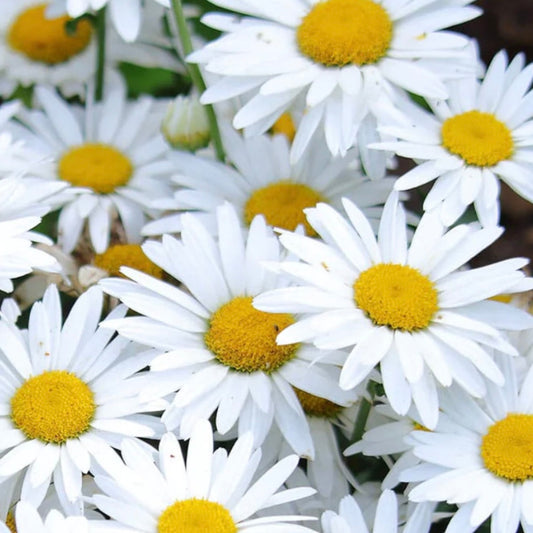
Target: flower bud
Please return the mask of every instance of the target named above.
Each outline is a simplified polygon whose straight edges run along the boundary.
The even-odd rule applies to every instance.
[[[168,142],[173,148],[195,151],[208,145],[210,138],[210,132],[208,120],[203,106],[196,96],[188,96],[178,95],[169,105],[162,123],[162,132]]]

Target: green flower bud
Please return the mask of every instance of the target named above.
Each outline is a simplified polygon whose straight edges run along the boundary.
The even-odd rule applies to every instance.
[[[210,138],[210,132],[208,120],[203,106],[196,96],[188,96],[178,95],[169,105],[162,123],[162,132],[169,144],[174,148],[195,151],[208,145]]]

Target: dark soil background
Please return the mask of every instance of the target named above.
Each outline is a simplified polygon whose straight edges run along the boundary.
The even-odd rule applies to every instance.
[[[487,65],[499,50],[505,49],[510,59],[520,52],[525,53],[527,63],[533,62],[533,0],[479,0],[473,4],[483,8],[483,15],[472,21],[457,27],[457,30],[478,40],[482,59]],[[502,215],[500,224],[506,229],[503,236],[493,245],[477,257],[473,264],[477,266],[516,256],[528,257],[533,264],[533,205],[519,196],[502,183],[501,203]],[[530,178],[533,180],[533,170]]]

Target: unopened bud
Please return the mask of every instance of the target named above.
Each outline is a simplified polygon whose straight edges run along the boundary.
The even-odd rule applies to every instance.
[[[205,110],[203,106],[195,96],[187,96],[179,95],[169,105],[162,123],[162,132],[169,144],[174,148],[195,151],[201,148],[206,147],[210,139],[210,133],[209,124]]]

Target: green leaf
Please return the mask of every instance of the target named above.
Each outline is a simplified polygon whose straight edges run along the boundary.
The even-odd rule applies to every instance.
[[[12,94],[10,95],[9,100],[19,100],[23,103],[25,107],[30,108],[32,107],[33,91],[33,85],[25,86],[19,84]]]
[[[49,237],[55,241],[57,237],[57,223],[59,216],[59,210],[57,210],[52,212],[45,215],[42,219],[40,223],[35,227],[33,231],[43,234]]]
[[[156,97],[162,97],[166,96],[173,97],[179,94],[188,93],[190,86],[190,81],[181,75],[172,71],[160,68],[150,68],[123,62],[118,66],[126,81],[128,88],[128,97],[135,98],[142,94],[150,94]]]

